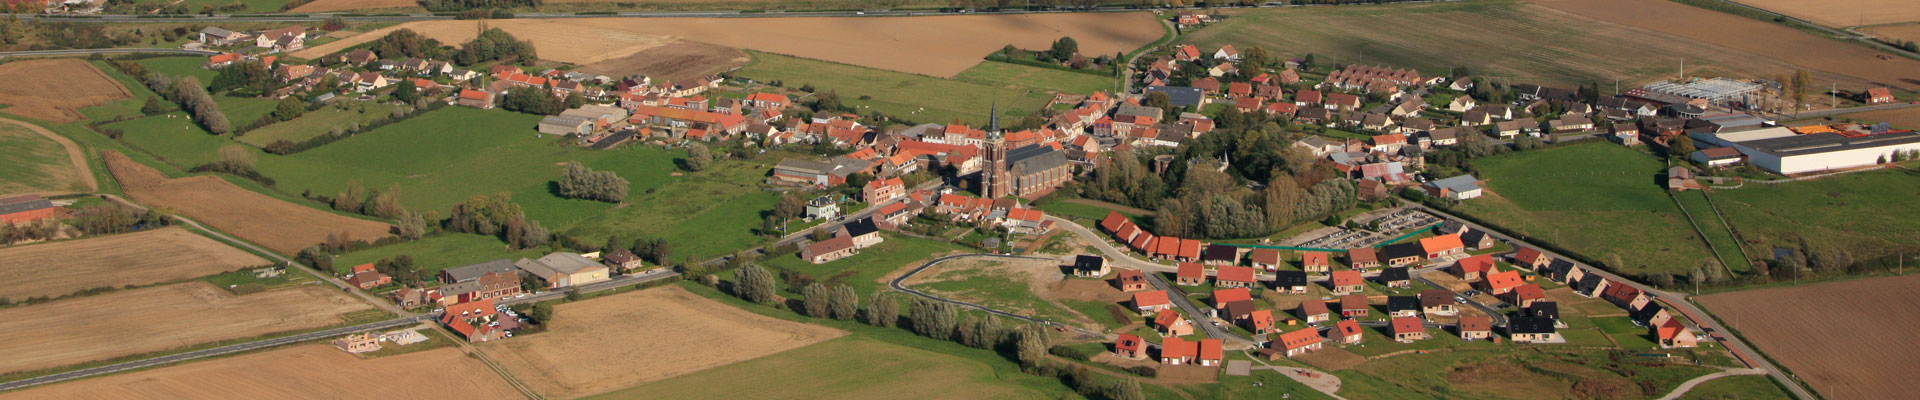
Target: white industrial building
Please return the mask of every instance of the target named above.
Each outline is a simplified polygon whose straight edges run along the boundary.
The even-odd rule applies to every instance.
[[[1849,136],[1836,133],[1820,133],[1797,135],[1783,127],[1722,134],[1698,132],[1690,133],[1690,137],[1700,143],[1733,148],[1745,155],[1749,163],[1768,171],[1785,175],[1792,175],[1873,165],[1893,158],[1893,153],[1920,151],[1920,133],[1905,131],[1855,136]]]

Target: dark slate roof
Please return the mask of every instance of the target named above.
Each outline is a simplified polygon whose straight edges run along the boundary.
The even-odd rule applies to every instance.
[[[22,196],[8,199],[0,199],[0,214],[9,214],[43,209],[54,207],[50,200],[33,196]]]
[[[1307,285],[1307,275],[1305,271],[1284,270],[1274,272],[1276,286],[1283,287],[1303,286]]]
[[[1538,318],[1559,319],[1560,315],[1557,308],[1557,303],[1550,301],[1535,301],[1520,312],[1521,316]]]
[[[1606,279],[1596,274],[1589,273],[1584,275],[1581,280],[1577,283],[1577,290],[1578,292],[1591,294]]]
[[[1575,268],[1574,264],[1563,259],[1556,258],[1549,263],[1548,269],[1550,270],[1550,278],[1557,282],[1564,282],[1573,270]]]
[[[1410,279],[1409,270],[1407,267],[1390,267],[1382,270],[1378,277],[1380,281],[1386,282],[1401,281],[1405,281]]]
[[[1509,318],[1509,333],[1514,334],[1548,334],[1555,333],[1556,331],[1553,319],[1546,318],[1524,317]]]
[[[1167,94],[1169,98],[1169,105],[1174,106],[1192,106],[1200,104],[1203,97],[1203,93],[1201,89],[1188,87],[1151,86],[1144,89],[1144,93],[1153,93],[1158,92]]]
[[[1007,155],[1007,161],[1010,166],[1010,170],[1017,176],[1024,175],[1068,165],[1069,161],[1064,152],[1055,150],[1052,146],[1036,144],[1026,146],[1009,151]]]
[[[1656,302],[1648,302],[1642,309],[1632,312],[1632,318],[1639,321],[1645,322],[1663,310],[1663,307]]]
[[[845,224],[844,227],[847,231],[850,237],[856,237],[876,232],[879,230],[870,216]]]
[[[1238,263],[1238,250],[1236,247],[1217,244],[1211,244],[1206,247],[1202,256],[1202,260],[1209,261],[1224,261],[1234,263]]]
[[[1423,247],[1417,242],[1406,242],[1408,243],[1391,244],[1382,248],[1380,252],[1381,256],[1380,259],[1384,261],[1413,256],[1425,256],[1426,253]]]
[[[1487,237],[1486,233],[1482,231],[1471,229],[1466,229],[1459,235],[1463,243],[1470,247],[1475,246]]]
[[[1792,156],[1827,153],[1859,149],[1877,148],[1915,143],[1920,143],[1920,132],[1909,131],[1882,134],[1860,137],[1849,137],[1833,133],[1821,133],[1746,141],[1738,144],[1763,152],[1779,156]]]
[[[1387,304],[1387,308],[1390,312],[1401,311],[1418,310],[1421,306],[1418,297],[1414,296],[1389,296]]]
[[[498,259],[464,266],[445,269],[441,272],[456,282],[463,282],[477,279],[488,273],[516,271],[516,267],[513,261],[508,259]]]
[[[1104,259],[1098,256],[1092,255],[1077,255],[1074,262],[1073,268],[1077,270],[1085,270],[1089,271],[1098,270],[1104,265]]]

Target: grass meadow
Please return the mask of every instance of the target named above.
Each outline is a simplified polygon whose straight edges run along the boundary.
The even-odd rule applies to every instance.
[[[259,147],[263,147],[278,140],[285,140],[296,143],[330,133],[332,128],[345,128],[352,124],[364,125],[372,121],[387,117],[399,107],[386,103],[355,102],[352,106],[342,105],[330,106],[308,112],[295,119],[272,124],[247,132],[236,140]]]
[[[1806,181],[1767,185],[1749,184],[1738,189],[1714,191],[1708,196],[1740,235],[1748,253],[1763,261],[1771,256],[1773,247],[1802,248],[1808,246],[1845,250],[1857,263],[1904,254],[1908,257],[1920,252],[1920,208],[1913,205],[1913,199],[1920,198],[1920,172],[1898,169],[1847,174]]]
[[[63,148],[57,143],[26,128],[11,124],[0,124],[0,153],[8,156],[0,158],[0,195],[29,192],[52,192],[72,190],[75,185],[73,178],[77,173]]]
[[[1656,178],[1665,164],[1645,154],[1601,141],[1478,159],[1473,162],[1491,194],[1463,202],[1455,209],[1499,225],[1528,240],[1550,242],[1628,275],[1665,272],[1681,274],[1708,263],[1714,257]]]
[[[858,255],[820,264],[811,264],[792,254],[761,260],[763,264],[806,274],[825,284],[845,284],[864,296],[884,287],[881,278],[891,272],[916,265],[945,253],[965,251],[962,247],[949,243],[883,232],[885,240],[878,245],[862,250]]]

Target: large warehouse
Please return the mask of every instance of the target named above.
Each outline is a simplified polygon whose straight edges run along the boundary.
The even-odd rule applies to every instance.
[[[1792,175],[1873,165],[1893,157],[1892,153],[1920,151],[1920,134],[1913,131],[1902,131],[1859,136],[1849,136],[1836,133],[1818,133],[1798,135],[1773,135],[1770,129],[1718,135],[1714,135],[1710,140],[1707,135],[1693,134],[1696,140],[1712,144],[1736,148],[1747,157],[1749,163],[1768,171],[1785,175]]]

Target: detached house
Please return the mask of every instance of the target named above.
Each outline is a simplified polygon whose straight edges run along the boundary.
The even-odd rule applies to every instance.
[[[1345,270],[1347,271],[1336,271],[1332,272],[1330,281],[1332,292],[1337,295],[1342,295],[1362,292],[1364,287],[1364,283],[1362,275],[1359,271]]]
[[[1206,279],[1205,269],[1201,264],[1195,263],[1184,262],[1177,264],[1176,279],[1176,284],[1183,286],[1196,286],[1204,284]]]
[[[1478,255],[1459,260],[1453,265],[1452,272],[1462,280],[1471,282],[1479,280],[1488,274],[1498,272],[1495,262],[1491,255]]]
[[[1077,255],[1071,267],[1074,276],[1085,278],[1097,278],[1106,275],[1110,270],[1104,258],[1094,255]]]
[[[1149,286],[1143,273],[1137,270],[1127,269],[1120,269],[1113,280],[1114,285],[1120,290],[1124,292],[1132,292],[1146,290]]]
[[[1690,330],[1686,329],[1682,323],[1677,320],[1669,319],[1663,324],[1653,328],[1654,332],[1659,344],[1663,348],[1689,348],[1696,347],[1698,343],[1698,339]]]
[[[1364,317],[1369,315],[1370,311],[1370,306],[1366,296],[1358,294],[1341,295],[1339,305],[1340,309],[1340,313],[1343,317],[1350,318]]]
[[[1115,355],[1126,359],[1139,360],[1147,357],[1147,346],[1145,341],[1138,336],[1130,334],[1119,334],[1115,342]]]
[[[1364,338],[1363,332],[1357,320],[1347,319],[1339,322],[1331,329],[1327,333],[1329,338],[1339,343],[1348,345],[1361,343]]]
[[[1492,337],[1491,324],[1491,318],[1487,316],[1470,316],[1460,318],[1458,324],[1459,334],[1463,340],[1472,340],[1487,339]]]
[[[1347,253],[1348,263],[1351,268],[1358,270],[1377,268],[1381,266],[1376,249],[1369,247],[1348,249]]]
[[[1308,251],[1301,252],[1303,270],[1306,272],[1323,274],[1328,273],[1331,269],[1331,254],[1326,252]]]
[[[1322,348],[1322,340],[1317,329],[1308,328],[1285,333],[1267,343],[1267,347],[1260,352],[1270,360],[1276,360],[1283,357],[1290,358]]]
[[[1274,285],[1275,290],[1288,293],[1303,294],[1307,292],[1308,286],[1308,277],[1306,273],[1302,271],[1275,271],[1271,273],[1275,276]]]
[[[1254,249],[1249,254],[1249,260],[1254,267],[1269,272],[1278,271],[1280,265],[1282,264],[1280,251],[1276,249]]]
[[[1542,271],[1550,265],[1551,259],[1538,249],[1531,247],[1521,247],[1512,257],[1512,262],[1515,266],[1535,271]]]
[[[1157,332],[1163,336],[1184,336],[1193,334],[1193,325],[1178,312],[1168,309],[1162,309],[1156,312],[1152,322]]]
[[[1527,317],[1515,317],[1508,320],[1508,329],[1510,338],[1516,343],[1560,343],[1565,341],[1557,332],[1554,320],[1545,318]]]
[[[1481,285],[1481,289],[1490,295],[1499,296],[1505,295],[1521,285],[1522,279],[1518,271],[1509,270],[1488,275]]]
[[[1167,292],[1163,290],[1150,291],[1133,293],[1131,301],[1136,311],[1143,315],[1151,315],[1162,310],[1167,310],[1171,307]]]
[[[1422,313],[1429,316],[1446,316],[1457,315],[1459,311],[1458,307],[1458,303],[1454,298],[1455,295],[1450,291],[1438,289],[1423,290],[1418,296],[1420,303]]]
[[[1318,299],[1308,299],[1302,301],[1299,307],[1299,318],[1309,324],[1313,324],[1326,321],[1331,320],[1331,316],[1329,308],[1325,301]]]
[[[1392,318],[1390,327],[1395,341],[1408,342],[1428,339],[1430,336],[1419,318],[1411,317]]]
[[[1429,259],[1435,259],[1459,255],[1465,253],[1465,247],[1461,241],[1458,234],[1447,234],[1421,239],[1419,242]]]
[[[1230,266],[1222,266],[1217,269],[1215,283],[1216,287],[1235,288],[1252,288],[1258,285],[1254,269],[1250,267]]]

